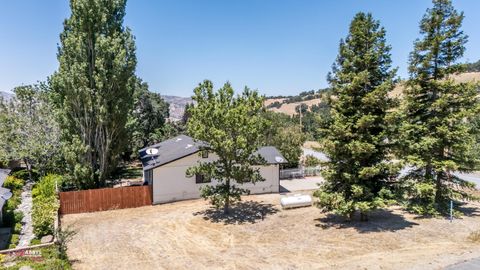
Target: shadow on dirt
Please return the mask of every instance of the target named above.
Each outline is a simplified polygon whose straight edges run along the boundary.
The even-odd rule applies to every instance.
[[[473,217],[480,216],[480,208],[469,205],[468,205],[465,203],[464,203],[459,206],[458,206],[456,210],[460,211],[463,215],[469,217]]]
[[[279,211],[271,204],[263,203],[252,201],[247,201],[243,202],[239,202],[230,208],[230,214],[224,214],[222,209],[210,208],[206,210],[200,211],[193,214],[194,216],[201,215],[206,220],[216,223],[232,224],[255,223],[258,221],[263,220],[266,216],[274,214]]]
[[[325,217],[316,219],[314,220],[318,222],[315,226],[325,229],[331,228],[340,229],[353,228],[361,233],[366,233],[383,232],[388,231],[393,232],[413,227],[420,224],[406,220],[403,216],[395,213],[389,210],[377,210],[372,212],[368,216],[368,221],[358,221],[359,217],[355,216],[353,221],[348,221],[342,216],[333,214],[329,214]]]

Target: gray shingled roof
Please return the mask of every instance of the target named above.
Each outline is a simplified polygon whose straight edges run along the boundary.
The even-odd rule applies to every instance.
[[[205,147],[209,145],[205,142],[201,141],[196,141],[190,137],[185,135],[181,135],[176,137],[151,146],[139,150],[140,158],[143,165],[143,170],[149,170],[163,165],[198,152],[202,146]],[[286,159],[282,155],[274,146],[267,146],[261,148],[256,152],[266,160],[267,164],[277,164],[286,163]],[[152,148],[158,149],[158,153],[154,155],[150,155],[146,153],[146,150]]]

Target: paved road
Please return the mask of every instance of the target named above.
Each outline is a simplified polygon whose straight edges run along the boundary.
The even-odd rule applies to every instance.
[[[450,267],[445,268],[445,270],[467,270],[480,269],[480,258],[477,258],[472,260],[464,262],[449,266]]]

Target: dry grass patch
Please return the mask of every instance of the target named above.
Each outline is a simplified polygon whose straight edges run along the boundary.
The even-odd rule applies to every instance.
[[[478,230],[473,232],[469,235],[468,239],[473,242],[478,243],[480,243],[480,230]]]
[[[319,209],[313,207],[283,210],[279,206],[280,194],[246,196],[239,208],[233,209],[234,216],[226,217],[215,211],[202,199],[147,207],[83,214],[67,215],[62,218],[62,226],[72,224],[78,233],[69,245],[68,257],[74,261],[74,269],[186,269],[190,268],[201,269],[439,269],[450,264],[480,256],[478,244],[466,239],[480,222],[479,204],[470,204],[472,211],[466,216],[451,223],[445,219],[423,219],[394,207],[384,211],[377,211],[370,216],[369,222],[345,222],[336,216],[322,214]]]

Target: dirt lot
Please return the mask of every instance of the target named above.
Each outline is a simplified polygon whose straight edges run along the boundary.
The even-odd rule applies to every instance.
[[[422,219],[394,208],[372,214],[369,222],[344,223],[338,218],[323,214],[315,207],[281,210],[278,205],[280,194],[269,194],[245,197],[242,205],[231,218],[227,219],[210,209],[204,200],[187,201],[155,206],[85,214],[68,215],[62,218],[63,226],[73,225],[78,233],[70,244],[68,253],[76,269],[286,269],[439,269],[457,262],[480,256],[480,243],[473,243],[466,239],[472,231],[480,229],[480,204],[472,204],[465,208],[468,215],[452,223],[443,219]]]

